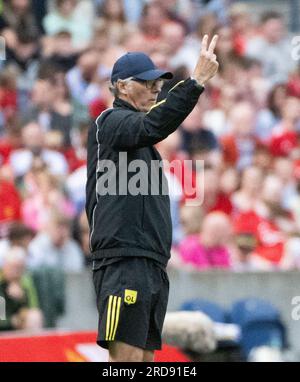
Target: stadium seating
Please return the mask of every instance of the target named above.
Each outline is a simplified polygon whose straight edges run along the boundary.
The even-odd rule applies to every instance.
[[[239,325],[241,329],[241,339],[240,343],[243,355],[247,357],[252,349],[256,347],[265,346],[275,347],[281,349],[287,346],[286,334],[286,330],[281,319],[280,314],[276,307],[275,307],[267,301],[256,298],[247,298],[235,302],[232,307],[230,314],[230,321],[235,324]]]
[[[200,311],[204,313],[212,319],[213,321],[218,322],[224,323],[227,321],[226,318],[226,312],[222,307],[215,303],[213,303],[209,301],[201,299],[194,299],[184,302],[179,310],[196,311]]]

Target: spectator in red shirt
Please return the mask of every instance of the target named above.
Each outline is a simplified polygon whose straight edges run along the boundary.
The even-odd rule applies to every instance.
[[[270,150],[274,156],[290,156],[294,149],[296,149],[298,145],[298,136],[297,127],[299,127],[300,117],[300,100],[294,97],[288,97],[283,104],[281,113],[282,117],[281,121],[274,128],[270,141]]]
[[[287,86],[288,90],[288,93],[292,96],[300,98],[300,67],[299,64],[297,70],[294,72],[290,74],[289,79]]]
[[[0,237],[6,236],[8,230],[11,223],[21,220],[21,198],[17,189],[12,181],[5,178],[4,175],[3,166],[0,172],[0,201],[1,199],[0,208]]]
[[[253,24],[251,18],[251,10],[247,4],[241,3],[236,3],[231,5],[230,12],[230,24],[232,28],[233,32],[234,50],[238,55],[244,55],[246,48],[246,44],[249,38],[253,35],[254,31]]]
[[[13,151],[21,148],[22,144],[22,136],[20,127],[16,125],[11,125],[13,126],[9,126],[6,130],[6,134],[1,138],[0,139],[0,166],[8,163],[9,159],[10,156]]]
[[[290,234],[294,233],[297,230],[295,221],[294,221],[292,213],[286,207],[283,203],[283,198],[285,194],[285,189],[283,181],[279,177],[274,174],[270,174],[265,177],[264,182],[262,189],[262,198],[265,208],[263,215],[266,218],[275,223],[278,228],[283,232]]]
[[[255,211],[256,213],[260,213],[264,207],[261,198],[261,190],[263,179],[263,175],[262,170],[256,167],[253,166],[246,168],[242,174],[241,187],[238,191],[234,193],[231,199],[233,205],[236,212],[244,212]]]
[[[17,108],[17,100],[16,79],[16,74],[13,70],[9,69],[5,69],[0,75],[0,111],[2,114],[4,121],[2,122],[6,123],[13,118],[16,112]]]
[[[15,221],[20,220],[20,209],[21,201],[20,196],[14,184],[8,181],[2,180],[0,183],[0,197],[1,201],[0,214],[0,222]]]
[[[197,187],[203,187],[203,193],[204,195],[203,200],[202,207],[205,213],[216,211],[222,212],[227,215],[231,215],[233,211],[233,207],[229,197],[221,190],[220,183],[220,175],[218,170],[212,167],[207,167],[204,171],[204,177],[198,174]],[[204,186],[200,184],[204,181]]]
[[[236,216],[234,220],[234,224],[236,237],[236,244],[240,247],[247,247],[246,256],[239,256],[236,269],[242,269],[245,263],[253,270],[257,269],[264,270],[271,270],[280,267],[280,263],[284,255],[284,248],[286,240],[285,234],[280,231],[274,222],[259,216],[258,214],[253,211],[244,212]],[[244,262],[244,264],[239,264],[239,262]],[[245,239],[247,239],[247,243],[245,243]]]

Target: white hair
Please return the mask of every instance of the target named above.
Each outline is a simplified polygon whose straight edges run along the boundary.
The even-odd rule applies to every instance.
[[[112,94],[115,98],[119,96],[119,94],[118,83],[125,82],[125,83],[131,81],[133,77],[128,77],[130,78],[122,79],[118,79],[118,80],[114,82],[109,84],[109,89]]]

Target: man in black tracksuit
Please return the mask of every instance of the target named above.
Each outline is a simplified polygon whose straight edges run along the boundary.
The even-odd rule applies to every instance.
[[[182,81],[170,90],[166,99],[156,105],[156,100],[164,80],[172,78],[172,74],[156,68],[150,58],[141,52],[128,53],[120,58],[114,65],[111,80],[115,100],[112,108],[106,110],[97,118],[95,126],[89,131],[88,150],[88,176],[86,188],[86,210],[90,226],[90,247],[93,258],[93,275],[97,298],[97,306],[99,313],[98,344],[103,347],[108,348],[111,361],[151,361],[155,350],[161,348],[161,334],[168,301],[169,283],[166,268],[170,255],[172,231],[169,197],[167,191],[167,182],[160,165],[161,157],[154,145],[175,131],[193,109],[204,89],[203,85],[216,73],[218,66],[213,50],[216,44],[217,35],[208,47],[206,35],[202,42],[201,54],[192,78]],[[153,193],[154,182],[157,190]],[[155,171],[158,176],[152,177]]]

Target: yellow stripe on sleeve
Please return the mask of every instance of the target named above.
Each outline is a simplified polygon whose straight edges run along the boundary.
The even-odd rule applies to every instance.
[[[161,101],[152,106],[148,112],[146,113],[148,114],[155,108],[161,105],[166,102],[166,99],[165,99]],[[179,81],[174,87],[169,90],[169,92],[170,92],[175,89],[178,85],[181,85],[179,84],[186,82],[183,80],[181,81]]]
[[[165,99],[161,101],[152,106],[148,112],[146,113],[148,114],[155,108],[166,102],[166,99]]]
[[[186,81],[182,80],[178,82],[174,87],[169,90],[169,92],[170,92],[175,89],[179,84],[180,86],[180,84],[185,82]]]

